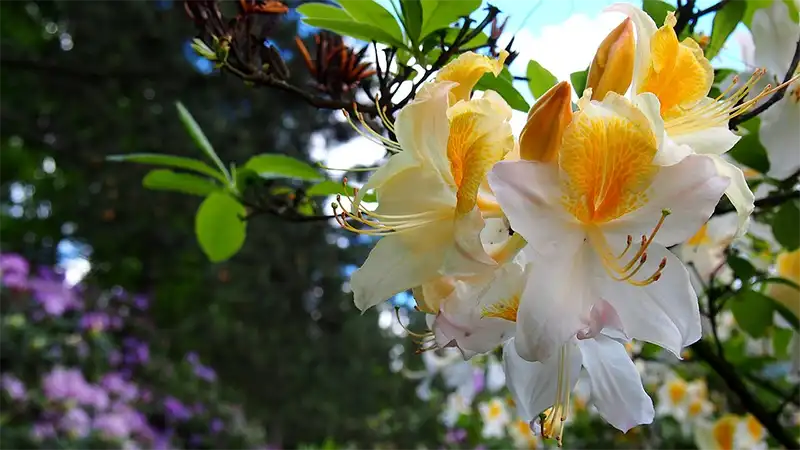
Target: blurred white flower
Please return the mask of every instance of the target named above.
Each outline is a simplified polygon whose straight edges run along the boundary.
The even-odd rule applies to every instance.
[[[511,438],[515,448],[520,449],[534,449],[539,447],[541,443],[540,439],[532,430],[530,425],[526,420],[518,419],[511,422],[507,427],[508,433]]]
[[[449,428],[455,426],[458,420],[461,415],[469,415],[471,412],[471,403],[472,399],[469,399],[459,392],[457,391],[448,395],[445,407],[440,415],[440,419],[443,424]]]
[[[483,423],[482,435],[487,438],[502,438],[505,434],[505,429],[510,421],[510,416],[508,410],[504,401],[500,398],[495,397],[487,402],[480,402],[479,409]]]

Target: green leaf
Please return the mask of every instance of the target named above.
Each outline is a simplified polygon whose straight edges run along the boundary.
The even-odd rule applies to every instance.
[[[200,246],[211,262],[222,262],[234,255],[244,243],[246,234],[246,222],[242,219],[246,213],[245,207],[226,193],[217,192],[209,195],[200,206],[197,212],[195,220],[195,230]]]
[[[797,201],[790,201],[781,206],[772,218],[772,231],[777,241],[788,251],[792,251],[800,247],[800,234],[797,233],[800,228],[800,212]]]
[[[167,169],[156,169],[151,171],[144,177],[142,182],[143,186],[149,189],[158,190],[176,191],[194,195],[205,196],[213,192],[220,190],[220,186],[204,178],[192,174],[175,172]]]
[[[735,255],[730,255],[726,261],[733,271],[737,278],[744,280],[748,280],[754,276],[757,272],[756,268],[747,260]]]
[[[178,111],[180,120],[186,128],[192,138],[201,149],[215,164],[219,169],[222,174],[224,174],[226,179],[230,180],[230,175],[227,170],[227,169],[218,156],[202,130],[187,109],[183,106],[181,102],[176,102],[176,107]]]
[[[346,190],[343,183],[330,180],[325,180],[311,187],[306,191],[306,195],[313,197],[316,196],[327,196],[340,194],[341,195],[353,195],[353,187],[350,187]],[[377,201],[376,197],[374,193],[369,193],[363,196],[363,202],[373,202]]]
[[[224,175],[212,168],[202,161],[184,157],[161,154],[153,154],[141,153],[139,154],[116,155],[108,156],[106,159],[110,161],[119,162],[130,162],[165,166],[179,168],[193,171],[213,177],[224,183],[226,182]]]
[[[769,297],[759,292],[748,289],[741,291],[733,298],[729,302],[731,310],[738,325],[748,334],[753,337],[761,337],[765,335],[768,328],[772,325],[775,302]]]
[[[537,99],[551,88],[557,84],[558,80],[552,73],[537,62],[533,60],[530,60],[527,67],[526,73],[530,90],[533,96]]]
[[[775,357],[779,359],[787,359],[789,356],[788,347],[793,335],[792,330],[775,327],[772,333],[772,338],[773,348],[775,352]]]
[[[573,86],[573,87],[579,98],[582,97],[584,91],[586,86],[588,74],[588,69],[583,71],[573,72],[570,76],[570,80]]]
[[[742,22],[748,27],[750,27],[754,13],[759,9],[770,7],[773,3],[773,1],[781,1],[779,0],[746,0],[747,7]],[[788,7],[790,19],[797,24],[799,16],[797,7],[793,0],[783,0],[784,4]]]
[[[448,27],[462,17],[468,16],[481,5],[481,0],[461,0],[457,1],[449,0],[421,0],[422,6],[422,25],[420,35],[422,39],[426,38],[428,35],[437,30]]]
[[[354,38],[368,42],[375,41],[400,48],[404,48],[405,44],[397,40],[388,33],[378,27],[358,22],[352,19],[342,20],[315,18],[307,18],[302,21],[310,26],[325,29],[343,35],[350,36]]]
[[[668,13],[676,10],[675,6],[659,0],[643,0],[643,4],[642,9],[651,17],[658,27],[662,26]]]
[[[747,121],[739,126],[747,131],[728,153],[733,158],[738,162],[761,173],[765,173],[769,171],[770,165],[766,150],[761,143],[759,139],[759,130],[760,118],[756,117]]]
[[[748,4],[744,1],[732,1],[724,5],[720,10],[715,13],[711,35],[709,44],[705,51],[705,55],[708,60],[713,59],[718,53],[727,39],[734,30],[743,17]]]
[[[393,15],[385,8],[373,0],[337,0],[342,7],[352,18],[361,23],[377,26],[389,34],[399,42],[403,42],[404,38],[401,29]]]
[[[400,0],[400,2],[403,18],[403,23],[411,41],[415,45],[420,42],[420,36],[423,18],[422,5],[420,0]]]
[[[267,179],[284,178],[288,178],[309,181],[317,181],[325,178],[315,168],[304,162],[286,155],[276,154],[263,154],[254,156],[244,165],[244,169],[249,169],[254,171],[261,177]]]
[[[481,90],[494,90],[504,99],[505,99],[512,108],[527,113],[530,107],[525,99],[516,89],[513,85],[511,76],[506,67],[500,75],[496,77],[490,73],[486,74],[477,82],[476,89]]]

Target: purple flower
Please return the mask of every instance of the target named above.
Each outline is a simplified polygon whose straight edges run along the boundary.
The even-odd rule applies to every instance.
[[[7,393],[11,399],[20,401],[21,400],[25,400],[27,396],[25,387],[22,381],[21,381],[13,375],[9,374],[3,374],[0,378],[0,384]]]
[[[119,399],[125,402],[131,401],[137,398],[138,394],[138,386],[129,382],[119,373],[108,373],[103,378],[99,384],[109,392],[116,394]]]
[[[193,366],[199,364],[199,357],[197,353],[195,352],[190,352],[186,354],[185,360],[188,362]]]
[[[82,329],[94,332],[101,332],[108,328],[110,324],[110,320],[107,314],[100,312],[90,312],[83,315],[80,323]]]
[[[445,442],[449,444],[457,444],[462,442],[466,439],[467,435],[466,429],[458,428],[454,428],[456,429],[451,429],[447,431],[445,438]]]
[[[70,434],[79,437],[84,437],[88,435],[91,429],[91,420],[88,414],[83,409],[75,407],[69,410],[61,419],[59,423],[60,428]]]
[[[55,429],[52,424],[44,422],[42,423],[35,423],[31,429],[31,436],[34,440],[39,441],[52,437],[56,435]]]
[[[142,310],[146,310],[149,306],[149,302],[148,298],[143,295],[135,295],[133,299],[134,304],[138,309]]]
[[[485,381],[484,370],[481,368],[475,368],[473,375],[473,385],[475,394],[480,393],[485,387]]]
[[[181,421],[185,420],[191,417],[192,413],[181,401],[171,396],[170,396],[165,399],[164,404],[168,417]]]
[[[215,418],[211,420],[210,424],[210,428],[212,432],[212,433],[216,434],[220,432],[224,429],[224,423],[221,419],[217,418]]]
[[[108,407],[109,401],[107,393],[100,387],[92,385],[85,380],[80,370],[76,369],[65,369],[61,367],[56,367],[50,373],[46,374],[42,382],[45,395],[52,400],[76,400],[80,405],[92,406],[100,411]]]
[[[0,254],[0,281],[3,285],[13,289],[27,289],[27,279],[29,272],[29,263],[24,258],[17,254]]]
[[[127,438],[130,433],[129,422],[124,415],[116,413],[105,413],[96,417],[94,421],[94,428],[100,431],[105,437],[113,439],[122,439]]]
[[[111,366],[118,366],[122,361],[122,354],[117,350],[111,350],[108,354],[108,361]]]
[[[127,350],[124,356],[124,361],[128,364],[143,364],[149,361],[149,348],[147,343],[131,337],[128,337],[123,340],[123,345]]]
[[[81,303],[74,290],[64,282],[64,280],[52,274],[52,272],[45,272],[45,277],[32,278],[29,282],[29,286],[33,292],[33,296],[40,304],[48,315],[55,316],[60,316],[69,310],[81,308]]]
[[[199,364],[194,367],[194,374],[198,377],[208,382],[212,382],[216,380],[216,375],[215,371],[211,368],[207,366],[201,365],[203,364]]]
[[[169,450],[171,447],[170,443],[172,435],[173,435],[173,431],[168,429],[163,433],[156,436],[153,443],[153,450]]]

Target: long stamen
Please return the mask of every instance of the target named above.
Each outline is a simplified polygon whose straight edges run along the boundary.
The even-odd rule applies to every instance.
[[[546,411],[544,420],[542,422],[542,436],[549,439],[554,438],[560,448],[563,444],[564,423],[568,417],[569,402],[571,394],[571,375],[569,372],[569,344],[563,344],[560,350],[556,394],[553,407]]]
[[[387,116],[385,109],[380,107],[379,102],[380,95],[376,94],[375,102],[377,106],[378,114],[384,126],[393,133],[395,133],[395,129],[394,126]]]
[[[622,258],[626,255],[632,246],[633,237],[628,234],[626,248],[617,257],[612,251],[602,234],[598,230],[590,231],[590,239],[595,246],[605,269],[609,276],[615,280],[627,282],[635,286],[646,286],[659,280],[666,265],[666,258],[662,259],[657,269],[648,277],[643,280],[637,280],[633,279],[643,268],[648,258],[647,250],[669,214],[670,210],[663,210],[661,217],[649,236],[642,235],[638,251],[624,264],[621,263]]]
[[[350,115],[346,110],[342,110],[343,113],[346,119],[353,129],[361,136],[376,144],[386,146],[390,152],[396,153],[402,150],[399,144],[386,138],[378,133],[363,122],[363,117],[357,112],[357,117],[362,122],[369,133],[365,132],[355,124]]]

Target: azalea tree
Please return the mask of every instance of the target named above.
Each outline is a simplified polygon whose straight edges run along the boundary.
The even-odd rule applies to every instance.
[[[505,382],[516,411],[513,416],[494,398],[479,404],[485,436],[511,435],[518,446],[534,445],[539,436],[562,445],[572,414],[587,408],[624,433],[659,416],[671,416],[699,447],[726,448],[768,444],[797,449],[800,290],[800,157],[796,125],[800,122],[800,30],[797,4],[789,1],[723,1],[699,10],[693,0],[614,5],[607,10],[625,17],[599,46],[587,70],[560,81],[538,62],[529,61],[526,74],[512,75],[507,66],[518,56],[498,8],[475,1],[397,1],[388,9],[376,2],[339,0],[336,4],[304,3],[296,8],[307,25],[321,29],[310,44],[297,37],[296,48],[314,81],[309,85],[296,84],[283,59],[282,50],[269,40],[270,30],[290,9],[278,0],[240,1],[230,13],[215,0],[185,1],[186,13],[199,29],[192,47],[222,72],[250,86],[281,90],[321,110],[336,110],[366,141],[386,149],[385,162],[377,167],[346,169],[315,167],[282,154],[256,154],[242,164],[223,162],[188,110],[178,103],[177,112],[205,159],[158,154],[121,154],[116,160],[165,166],[152,171],[144,178],[144,186],[204,195],[194,221],[198,243],[212,262],[227,260],[246,244],[247,224],[262,214],[299,222],[319,221],[320,232],[331,225],[375,245],[349,283],[355,305],[364,311],[411,292],[418,318],[430,331],[412,333],[423,355],[453,353],[468,365],[489,365],[500,352]],[[740,22],[750,29],[754,43],[743,73],[711,64]],[[460,392],[452,382],[451,442],[462,442],[470,432],[454,428],[478,394]],[[510,121],[516,112],[527,114],[524,128],[515,136]],[[710,35],[698,32],[699,19],[714,14]],[[536,102],[531,107],[517,87],[524,81]],[[647,367],[659,367],[657,377],[647,380]],[[645,434],[640,442],[664,442]]]

